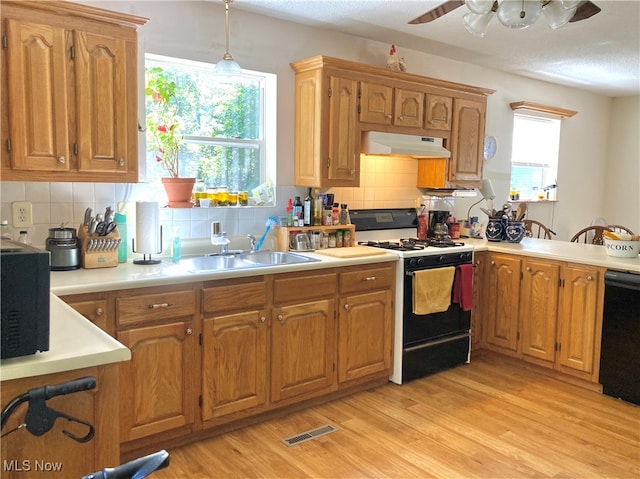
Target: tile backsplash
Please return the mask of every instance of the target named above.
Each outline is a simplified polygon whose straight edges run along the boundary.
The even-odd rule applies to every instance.
[[[30,201],[33,206],[33,226],[27,229],[33,245],[44,245],[49,229],[63,225],[76,227],[82,223],[86,208],[91,207],[95,213],[103,211],[108,205],[117,208],[119,203],[126,213],[129,225],[135,225],[135,201],[166,201],[161,184],[72,183],[68,182],[47,183],[43,182],[0,182],[1,219],[7,219],[11,225],[11,202],[16,201]],[[348,204],[350,209],[413,207],[414,199],[422,193],[415,187],[417,175],[417,161],[410,158],[393,158],[363,155],[361,159],[361,180],[359,188],[334,188],[320,190],[335,194],[336,201]],[[211,220],[221,221],[225,230],[230,237],[262,234],[268,216],[283,216],[287,199],[296,195],[305,196],[306,188],[279,185],[276,189],[276,207],[239,207],[175,209],[160,208],[160,220],[167,240],[173,227],[177,227],[182,238],[208,238]],[[11,226],[15,238],[19,232]],[[134,227],[130,226],[128,231],[134,231]]]

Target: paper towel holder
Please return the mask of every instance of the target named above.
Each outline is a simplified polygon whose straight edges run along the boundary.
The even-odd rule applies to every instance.
[[[143,257],[138,259],[134,259],[133,262],[134,264],[143,265],[150,265],[162,263],[160,259],[152,259],[152,253],[142,253]],[[161,224],[159,228],[160,238],[159,245],[162,245],[163,236],[162,233],[163,229]],[[132,238],[132,252],[137,253],[135,245],[135,238]],[[159,254],[163,252],[160,246],[160,250],[154,254]]]

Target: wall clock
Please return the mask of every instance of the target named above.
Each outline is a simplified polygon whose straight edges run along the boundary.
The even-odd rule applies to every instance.
[[[484,144],[484,160],[488,160],[492,159],[495,155],[497,148],[497,142],[494,136],[486,136]]]

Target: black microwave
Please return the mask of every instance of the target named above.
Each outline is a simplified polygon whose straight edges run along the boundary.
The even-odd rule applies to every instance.
[[[49,350],[50,314],[50,253],[22,243],[3,239],[0,243],[1,302],[0,307],[1,324],[0,339],[0,357],[3,359],[29,355]]]

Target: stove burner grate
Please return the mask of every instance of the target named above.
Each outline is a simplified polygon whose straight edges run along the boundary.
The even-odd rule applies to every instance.
[[[404,245],[412,245],[422,247],[433,247],[444,248],[451,247],[464,246],[464,243],[459,242],[455,242],[451,240],[440,240],[433,238],[428,238],[424,240],[420,240],[416,238],[409,238],[405,239],[400,239],[400,242]]]
[[[380,241],[365,241],[361,242],[358,242],[359,245],[375,247],[399,251],[403,251],[420,250],[424,249],[425,245],[401,241],[402,242]]]

